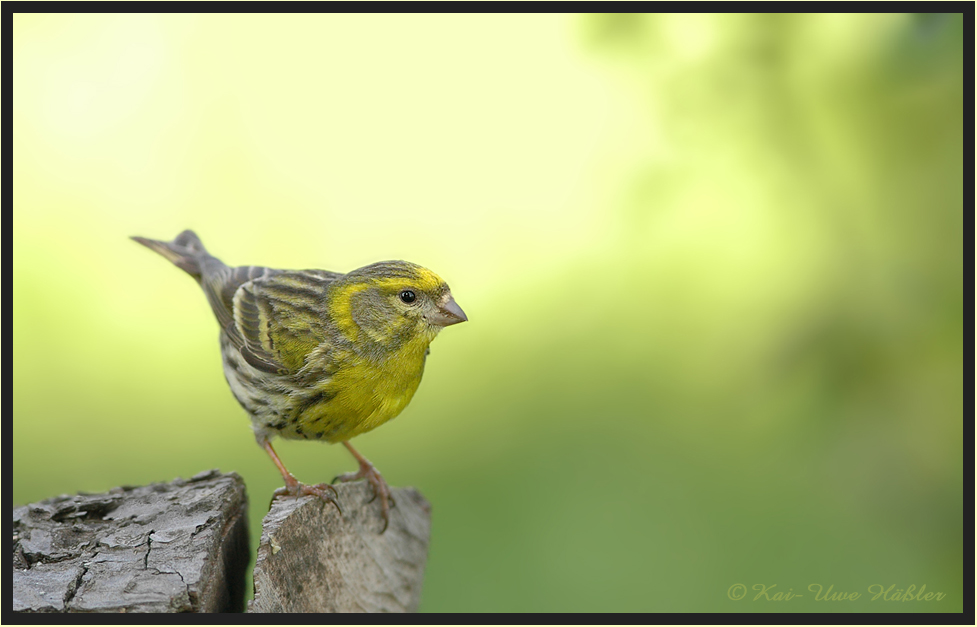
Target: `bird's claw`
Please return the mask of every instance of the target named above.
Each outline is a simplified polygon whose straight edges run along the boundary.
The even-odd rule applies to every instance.
[[[273,493],[271,503],[276,498],[280,497],[285,498],[295,498],[305,496],[316,496],[328,503],[332,503],[342,516],[342,511],[338,501],[338,493],[332,485],[325,483],[310,485],[296,482],[295,484],[289,485],[276,489]],[[327,490],[332,492],[331,495]]]
[[[389,487],[379,471],[371,464],[367,464],[361,463],[359,471],[340,475],[335,478],[333,482],[347,482],[366,478],[373,488],[374,494],[368,503],[372,503],[378,497],[380,498],[382,515],[384,520],[384,526],[381,533],[385,532],[389,524],[389,510],[395,503],[390,491]]]

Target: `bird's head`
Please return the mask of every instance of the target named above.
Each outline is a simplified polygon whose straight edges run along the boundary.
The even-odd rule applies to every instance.
[[[350,272],[337,282],[332,305],[333,320],[346,321],[339,326],[350,339],[359,339],[362,332],[372,341],[392,348],[413,340],[431,341],[443,327],[466,321],[467,317],[454,300],[446,282],[433,272],[421,266],[405,261],[386,261],[372,264]]]

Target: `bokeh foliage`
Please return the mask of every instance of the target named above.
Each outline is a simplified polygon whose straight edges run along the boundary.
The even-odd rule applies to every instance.
[[[394,485],[417,485],[433,504],[433,535],[423,611],[960,611],[962,607],[962,355],[963,17],[956,15],[589,15],[584,16],[124,15],[16,14],[14,18],[13,501],[18,504],[61,493],[167,480],[213,467],[240,472],[248,483],[255,541],[267,498],[281,482],[222,380],[214,319],[190,278],[126,238],[132,234],[166,239],[189,227],[226,263],[348,270],[379,259],[404,257],[445,276],[471,320],[437,338],[419,394],[401,417],[355,442]],[[286,441],[278,450],[298,478],[316,483],[354,467],[346,450]],[[842,591],[915,584],[948,594],[941,602],[817,602],[806,586],[817,583]],[[786,602],[730,601],[726,591],[736,583],[772,585],[805,596]]]

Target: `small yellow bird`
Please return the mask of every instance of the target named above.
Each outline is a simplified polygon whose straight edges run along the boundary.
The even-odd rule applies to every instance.
[[[455,302],[447,284],[430,270],[406,261],[387,261],[372,264],[345,274],[320,270],[281,270],[255,266],[229,267],[208,253],[195,233],[187,229],[170,243],[138,237],[131,238],[157,252],[198,280],[220,325],[220,340],[225,376],[235,397],[251,418],[257,442],[273,460],[285,480],[285,487],[275,491],[275,496],[315,495],[339,507],[334,488],[329,484],[307,485],[295,480],[270,445],[272,437],[342,442],[359,462],[359,470],[336,478],[339,482],[367,478],[380,498],[385,531],[389,522],[390,491],[380,472],[347,441],[379,426],[400,414],[418,389],[430,343],[442,328],[468,319]]]

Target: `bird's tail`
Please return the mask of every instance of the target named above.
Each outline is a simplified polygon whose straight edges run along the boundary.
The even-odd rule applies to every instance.
[[[135,236],[131,238],[165,257],[175,265],[185,271],[200,282],[203,271],[203,262],[212,258],[204,247],[198,236],[192,230],[186,230],[181,233],[171,242],[167,242]]]

